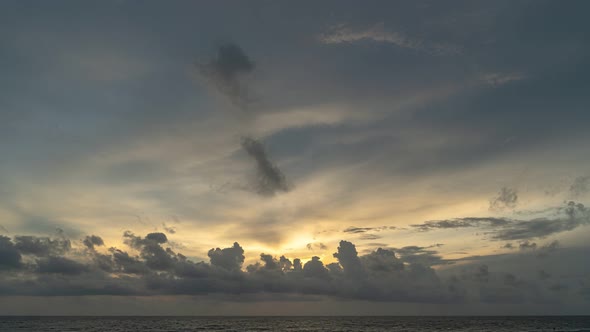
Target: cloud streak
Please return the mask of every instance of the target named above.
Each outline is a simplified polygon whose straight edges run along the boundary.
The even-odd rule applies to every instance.
[[[590,224],[590,209],[586,208],[583,204],[570,201],[564,206],[553,210],[558,216],[552,217],[537,218],[529,220],[521,220],[505,218],[483,217],[472,217],[443,220],[427,221],[421,224],[416,224],[409,226],[417,230],[425,232],[435,230],[448,229],[480,228],[485,230],[484,234],[489,235],[492,240],[502,240],[506,241],[517,240],[524,240],[538,238],[544,238],[554,234],[572,230],[578,227]]]
[[[288,192],[291,188],[287,181],[285,176],[282,172],[268,157],[265,147],[259,140],[249,137],[243,137],[241,143],[242,149],[255,161],[257,174],[254,188],[255,192],[262,196],[272,196],[279,192]]]
[[[458,54],[460,51],[459,47],[450,44],[431,42],[409,37],[402,33],[394,31],[389,31],[385,28],[385,24],[381,22],[367,28],[361,29],[354,29],[344,24],[341,24],[333,26],[323,33],[318,36],[318,40],[324,44],[334,44],[353,43],[361,41],[370,41],[374,42],[392,44],[398,47],[403,48],[417,50],[440,55]]]

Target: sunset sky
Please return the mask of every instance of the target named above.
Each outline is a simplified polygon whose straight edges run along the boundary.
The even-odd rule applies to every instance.
[[[590,42],[590,2],[582,1],[63,1],[1,1],[0,6],[0,267],[0,314],[274,314],[590,314]]]

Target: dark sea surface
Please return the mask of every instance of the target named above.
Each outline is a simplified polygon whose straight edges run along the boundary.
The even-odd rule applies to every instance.
[[[575,332],[590,331],[590,316],[551,316],[549,317],[0,317],[0,331],[157,331],[161,332],[166,331],[405,331],[409,332],[418,331],[564,331]]]

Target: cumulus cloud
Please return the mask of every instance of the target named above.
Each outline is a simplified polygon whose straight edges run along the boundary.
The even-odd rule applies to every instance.
[[[489,209],[493,211],[501,211],[507,209],[513,209],[517,206],[518,200],[518,194],[516,190],[508,187],[503,187],[496,196],[491,199]]]
[[[70,250],[71,244],[69,240],[65,239],[52,239],[48,237],[22,236],[15,236],[14,241],[16,249],[20,251],[23,254],[28,255],[32,255],[40,257],[52,255],[60,255]]]
[[[250,101],[246,87],[240,81],[240,76],[247,74],[253,71],[256,66],[244,52],[240,46],[231,43],[219,46],[216,56],[208,62],[200,63],[196,64],[200,74],[204,76],[217,90],[226,96],[237,106],[243,109],[247,108]]]
[[[242,140],[241,145],[243,149],[256,163],[257,176],[254,186],[255,192],[262,196],[272,196],[279,192],[288,192],[291,188],[282,172],[268,157],[265,147],[259,140],[249,137],[243,137]]]
[[[208,255],[210,259],[213,266],[217,266],[231,271],[240,270],[245,258],[243,249],[237,242],[233,244],[233,247],[221,249],[217,248],[209,250]]]
[[[95,246],[103,246],[104,244],[104,242],[102,238],[98,236],[94,235],[89,235],[91,236],[86,236],[84,240],[83,239],[83,244],[89,249],[94,250],[95,248]]]
[[[443,303],[467,301],[500,302],[513,302],[527,296],[537,300],[540,295],[530,291],[531,282],[514,273],[494,272],[484,263],[447,277],[442,277],[431,267],[445,263],[436,250],[440,245],[426,246],[408,246],[400,248],[380,248],[359,256],[355,244],[341,240],[333,256],[337,262],[326,264],[317,255],[304,263],[298,258],[278,257],[263,253],[259,255],[260,261],[243,268],[244,250],[237,242],[226,248],[213,248],[208,252],[209,262],[195,262],[168,247],[168,240],[163,233],[150,233],[142,237],[128,231],[122,235],[130,251],[113,247],[105,254],[84,247],[59,254],[40,257],[19,251],[10,237],[0,237],[0,295],[139,295],[270,294],[277,296],[284,294],[318,295],[352,299],[386,301]],[[546,251],[557,250],[557,244],[552,242],[536,249]],[[547,278],[542,279],[535,274],[533,279],[542,282]],[[499,291],[503,296],[492,295]],[[35,258],[26,261],[23,257]],[[511,287],[512,291],[506,291],[506,287]]]
[[[398,47],[403,48],[423,51],[434,54],[442,55],[455,54],[460,53],[459,47],[446,43],[437,43],[410,37],[400,32],[386,30],[384,23],[381,22],[367,28],[355,29],[343,24],[336,25],[329,28],[326,32],[319,35],[318,39],[321,43],[328,44],[333,44],[352,43],[362,41],[370,41],[374,42],[392,44]]]
[[[162,233],[151,233],[142,237],[127,231],[122,235],[131,252],[111,247],[106,255],[93,250],[80,251],[77,256],[70,257],[63,255],[42,257],[23,265],[21,254],[9,237],[0,238],[0,264],[7,272],[0,274],[3,281],[0,293],[37,295],[132,294],[140,295],[163,294],[205,294],[212,293],[235,294],[270,292],[275,293],[310,294],[365,299],[419,301],[434,299],[439,301],[445,298],[444,290],[440,289],[435,273],[429,266],[418,262],[406,263],[398,259],[392,250],[380,249],[360,257],[352,242],[341,241],[334,256],[338,261],[327,265],[316,255],[303,264],[299,258],[290,259],[284,256],[277,258],[265,253],[260,255],[260,262],[241,268],[245,258],[243,248],[237,243],[227,248],[212,248],[208,253],[210,262],[193,262],[185,256],[166,247],[167,240]],[[20,278],[14,279],[10,271],[18,271]]]

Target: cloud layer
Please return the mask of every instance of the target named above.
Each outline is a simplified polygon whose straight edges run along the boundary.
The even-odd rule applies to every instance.
[[[213,248],[208,252],[209,262],[195,262],[170,248],[165,233],[150,233],[142,237],[128,231],[123,234],[128,250],[111,247],[98,252],[103,242],[101,237],[92,235],[85,238],[81,246],[73,248],[60,240],[34,237],[0,237],[0,295],[43,295],[47,296],[92,295],[172,295],[239,294],[310,295],[363,300],[438,303],[462,303],[466,301],[515,303],[540,296],[552,299],[552,292],[534,280],[522,279],[516,275],[490,271],[487,265],[474,265],[441,277],[431,266],[453,264],[452,260],[442,260],[436,250],[440,245],[428,247],[409,246],[398,249],[379,248],[364,255],[359,255],[354,244],[342,240],[333,256],[337,262],[326,264],[316,255],[303,264],[299,258],[276,257],[262,253],[259,262],[244,267],[244,250],[237,242],[226,248]],[[544,257],[558,249],[558,244],[554,242],[543,246],[536,252],[538,257]],[[520,245],[521,250],[536,249],[536,244],[527,242]]]

